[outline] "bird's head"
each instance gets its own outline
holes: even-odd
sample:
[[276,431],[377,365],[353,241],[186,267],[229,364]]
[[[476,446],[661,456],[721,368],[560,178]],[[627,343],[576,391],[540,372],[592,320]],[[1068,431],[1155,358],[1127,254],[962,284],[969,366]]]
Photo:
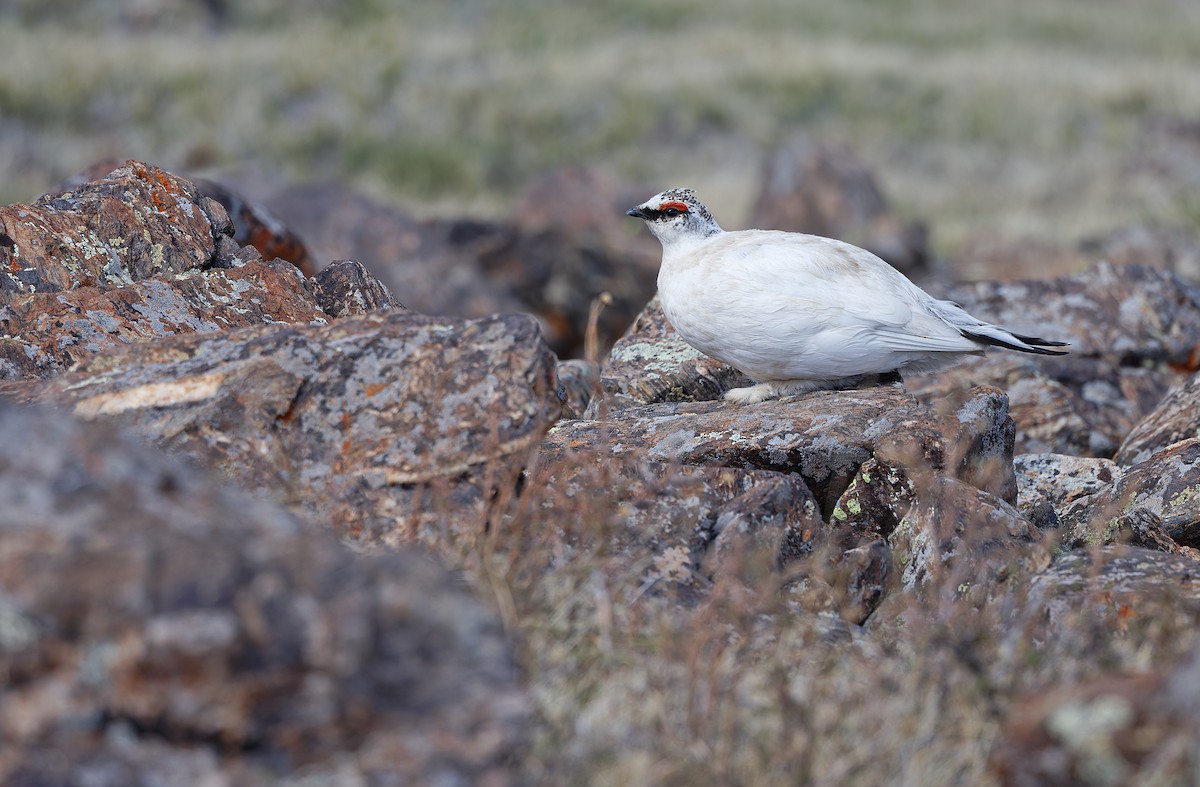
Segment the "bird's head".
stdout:
[[665,245],[679,240],[705,238],[722,232],[721,227],[715,221],[707,208],[696,199],[694,191],[690,189],[669,189],[626,211],[626,215],[644,220],[652,233]]

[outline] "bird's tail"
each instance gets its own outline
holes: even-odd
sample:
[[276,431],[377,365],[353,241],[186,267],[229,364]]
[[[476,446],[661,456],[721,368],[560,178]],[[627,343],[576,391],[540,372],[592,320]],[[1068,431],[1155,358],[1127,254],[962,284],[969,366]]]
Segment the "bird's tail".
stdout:
[[1066,347],[1068,343],[1017,334],[995,325],[983,323],[969,328],[959,328],[962,335],[970,339],[987,345],[1003,347],[1009,349],[1023,352],[1047,355],[1066,355],[1067,351],[1046,349],[1050,347]]
[[985,345],[996,346],[1018,351],[1046,355],[1065,355],[1067,351],[1046,349],[1052,347],[1066,347],[1068,343],[1018,334],[999,326],[981,321],[968,313],[959,305],[951,301],[935,301],[933,305],[935,311],[960,332],[962,336]]

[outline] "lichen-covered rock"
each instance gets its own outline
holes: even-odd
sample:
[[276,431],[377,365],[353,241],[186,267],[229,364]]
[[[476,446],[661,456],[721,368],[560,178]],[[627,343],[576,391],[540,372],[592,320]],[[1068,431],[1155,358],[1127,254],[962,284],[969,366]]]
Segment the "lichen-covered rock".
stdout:
[[888,538],[906,515],[915,498],[916,490],[902,469],[872,458],[864,462],[833,508],[828,522],[845,547],[849,548],[865,543]]
[[744,578],[764,569],[772,570],[782,563],[806,553],[822,527],[818,505],[801,479],[794,474],[756,469],[741,469],[645,461],[635,454],[618,455],[583,446],[560,451],[546,451],[526,477],[523,494],[558,517],[592,523],[587,532],[605,541],[605,552],[620,556],[624,574],[647,591],[651,589],[689,596],[708,587],[719,572],[732,573]]
[[[1124,470],[1111,460],[1058,454],[1019,454],[1014,457],[1014,466],[1018,487],[1017,508],[1034,522],[1053,512],[1055,527],[1073,502],[1109,488],[1121,478]],[[1044,511],[1047,505],[1051,512]]]
[[201,472],[115,429],[76,422],[65,414],[0,404],[0,666],[7,684],[0,698],[0,780],[7,784],[251,784],[324,771],[341,773],[340,783],[515,783],[506,768],[521,744],[529,708],[498,618],[470,597],[448,573],[415,553],[357,556],[332,537],[264,501],[227,488]]
[[1200,373],[1187,379],[1184,383],[1171,390],[1155,409],[1139,422],[1126,437],[1113,460],[1123,466],[1135,465],[1148,459],[1156,452],[1184,439],[1200,437]]
[[159,168],[131,161],[100,179],[86,183],[72,191],[48,194],[32,204],[0,206],[0,303],[6,303],[19,293],[45,293],[90,286],[119,286],[156,276],[169,276],[231,264],[239,247],[231,236],[233,228],[223,206],[199,193],[194,185]]
[[1115,484],[1073,504],[1062,520],[1070,543],[1074,545],[1110,543],[1121,524],[1120,518],[1143,508],[1159,519],[1167,535],[1181,546],[1200,547],[1200,437],[1176,443],[1156,453],[1147,460],[1128,469]]
[[700,352],[686,343],[670,324],[662,311],[657,294],[637,317],[624,336],[615,343],[601,372],[601,385],[607,397],[619,396],[641,405],[661,402],[704,401],[717,399],[729,388],[750,385],[751,381],[735,369]]
[[1030,578],[1028,606],[1039,611],[1037,618],[1042,622],[1035,634],[1048,636],[1071,627],[1071,623],[1094,611],[1102,613],[1108,618],[1122,619],[1126,628],[1136,625],[1154,626],[1163,620],[1155,613],[1167,609],[1187,617],[1189,624],[1200,611],[1200,585],[1197,581],[1197,562],[1187,556],[1131,546],[1107,545],[1094,549],[1069,551],[1058,554],[1050,565]]
[[653,461],[777,470],[798,473],[814,493],[823,513],[829,512],[860,466],[876,452],[882,452],[888,461],[927,468],[929,472],[946,468],[947,442],[942,425],[927,407],[920,406],[899,384],[852,391],[823,391],[746,407],[711,401],[686,403],[676,402],[610,408],[600,420],[562,421],[549,432],[542,450],[557,451],[603,448],[615,455],[634,453]]
[[61,372],[96,353],[134,342],[189,333],[205,333],[265,323],[318,323],[326,321],[312,283],[287,262],[253,259],[231,267],[144,279],[121,287],[83,287],[57,292],[15,294],[0,310],[0,379],[44,378]]
[[1102,675],[1080,683],[1019,699],[1008,714],[990,753],[989,765],[1004,787],[1023,787],[1027,785],[1188,784],[1194,780],[1195,730],[1200,721],[1200,659],[1194,655],[1170,665],[1153,664],[1153,671]]
[[318,304],[324,313],[330,317],[337,318],[364,314],[375,311],[405,308],[393,296],[386,286],[381,282],[361,263],[350,260],[337,260],[317,273],[313,280]]
[[537,323],[527,315],[503,315],[476,321],[429,317],[393,310],[337,320],[328,325],[247,328],[216,335],[182,336],[126,347],[39,387],[26,386],[24,394],[67,407],[80,417],[119,423],[238,478],[242,484],[263,489],[293,503],[363,544],[437,541],[448,531],[472,531],[483,524],[494,490],[507,486],[558,413],[553,357],[542,341]]
[[900,581],[905,588],[913,589],[937,579],[943,587],[956,587],[961,594],[978,587],[985,590],[997,580],[1003,580],[1011,571],[1010,565],[1025,562],[1031,554],[1030,546],[1039,540],[1038,530],[1013,507],[1001,499],[947,476],[939,475],[917,485],[914,499],[888,539],[899,567]]
[[1200,288],[1171,273],[1140,266],[1113,267],[1102,263],[1082,274],[1049,280],[1006,283],[984,282],[954,287],[944,294],[976,315],[1019,331],[1071,342],[1070,355],[1050,359],[1013,353],[993,352],[943,372],[906,379],[906,383],[922,401],[934,402],[955,390],[989,383],[1007,391],[1017,429],[1017,452],[1110,456],[1134,426],[1159,403],[1163,392],[1182,380],[1200,358]]

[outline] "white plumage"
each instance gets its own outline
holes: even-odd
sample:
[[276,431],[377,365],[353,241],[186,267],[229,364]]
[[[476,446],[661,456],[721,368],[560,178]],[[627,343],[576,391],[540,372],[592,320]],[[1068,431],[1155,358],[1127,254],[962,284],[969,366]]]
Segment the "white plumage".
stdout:
[[804,234],[765,230],[723,231],[690,189],[671,189],[626,212],[645,221],[664,248],[658,286],[664,313],[681,336],[696,349],[732,366],[758,382],[755,386],[730,390],[725,398],[744,404],[820,388],[852,386],[876,376],[932,370],[954,362],[964,354],[979,354],[988,344],[1038,354],[1064,354],[1047,348],[1065,343],[1020,335],[977,319],[952,302],[934,299],[881,259],[867,251],[841,241]]

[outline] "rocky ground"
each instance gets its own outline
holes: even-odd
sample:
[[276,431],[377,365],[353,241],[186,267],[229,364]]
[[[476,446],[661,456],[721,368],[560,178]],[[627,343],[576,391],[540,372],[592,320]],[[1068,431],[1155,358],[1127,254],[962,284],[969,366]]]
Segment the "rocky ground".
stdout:
[[[280,192],[265,210],[220,183],[193,182],[138,161],[100,166],[30,204],[0,207],[0,674],[0,775],[6,784],[189,784],[854,783],[1090,784],[1189,783],[1199,767],[1196,626],[1200,605],[1200,289],[1149,243],[1061,278],[948,286],[931,279],[923,228],[901,224],[850,152],[792,140],[772,167],[794,177],[763,179],[774,225],[851,237],[975,313],[1021,331],[1071,342],[1062,359],[989,353],[944,373],[862,390],[819,392],[741,408],[718,399],[740,376],[683,344],[652,300],[656,250],[619,227],[621,210],[654,190],[624,187],[589,169],[562,170],[535,184],[509,222],[418,221],[334,188]],[[546,207],[598,218],[561,233]]]

